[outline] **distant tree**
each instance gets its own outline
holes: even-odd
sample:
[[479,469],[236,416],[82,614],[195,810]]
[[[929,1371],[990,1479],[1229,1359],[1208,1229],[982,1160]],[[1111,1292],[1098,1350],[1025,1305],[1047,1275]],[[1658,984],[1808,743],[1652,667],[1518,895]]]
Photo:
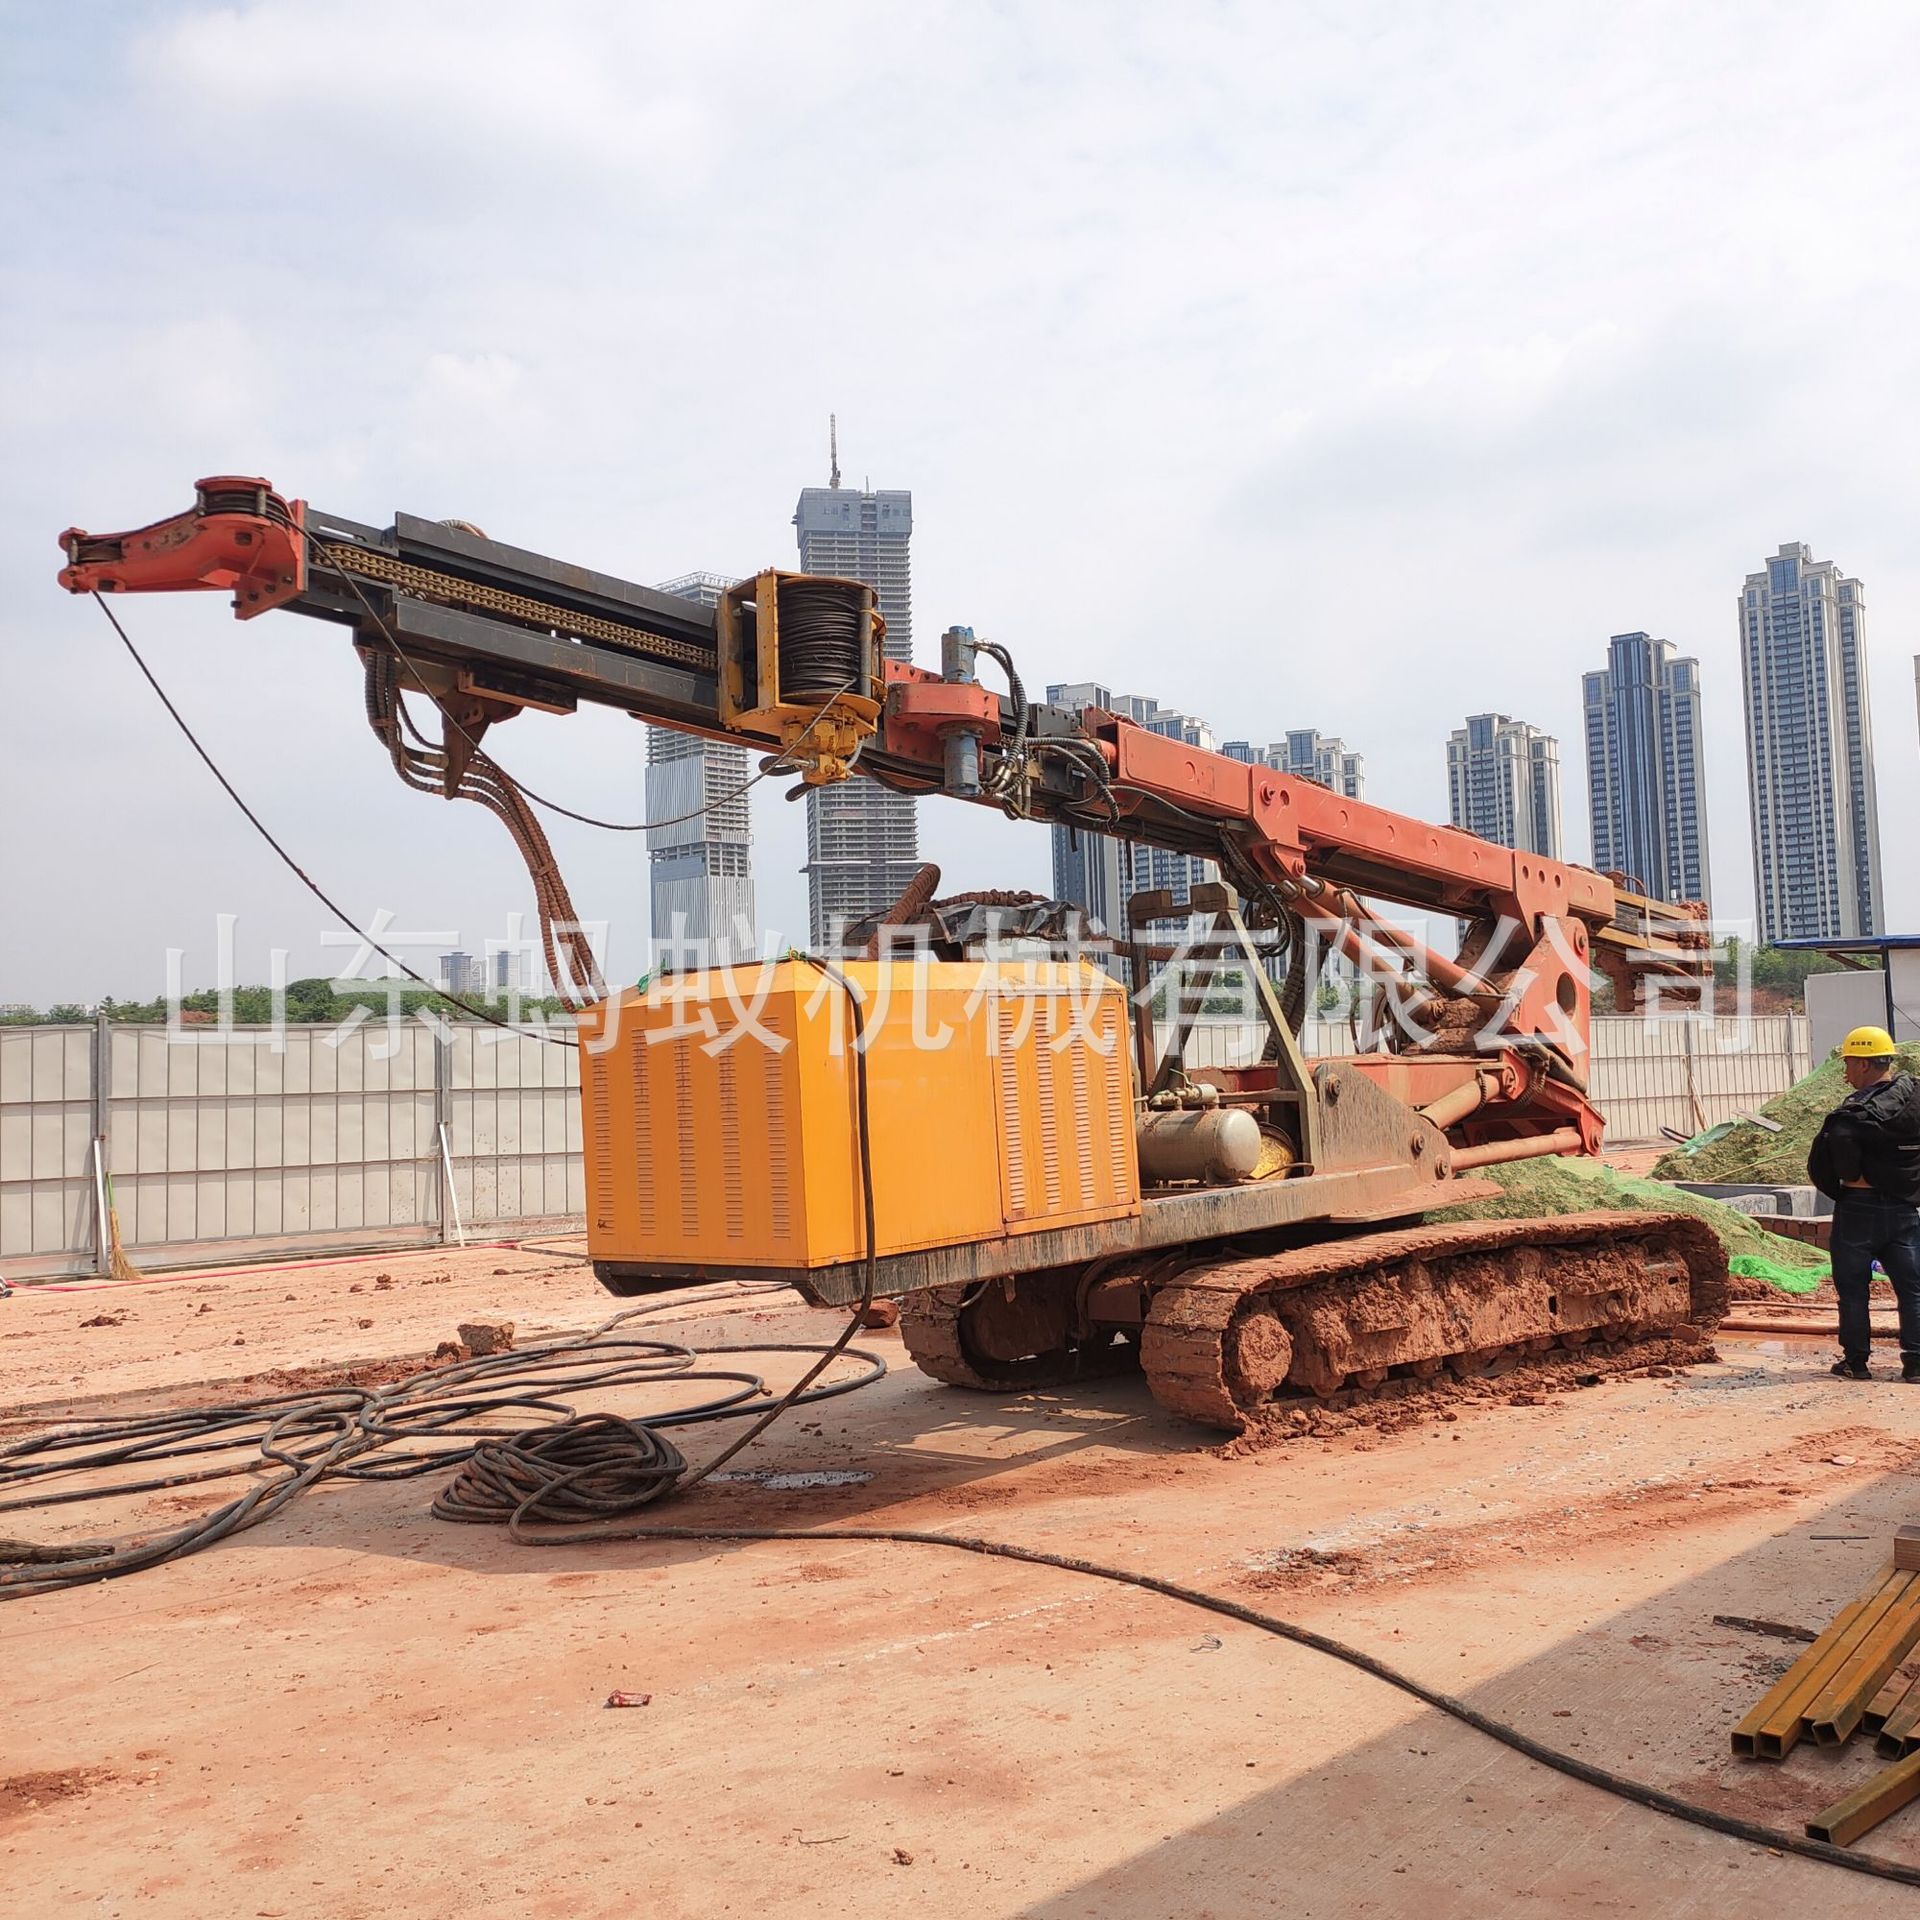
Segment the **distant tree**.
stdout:
[[[1730,994],[1738,989],[1744,953],[1752,987],[1784,994],[1803,1006],[1805,983],[1810,976],[1850,970],[1848,963],[1818,952],[1784,949],[1767,944],[1743,943],[1735,936],[1729,936],[1715,968],[1717,992]],[[1877,957],[1863,956],[1871,970],[1879,970]]]
[[286,992],[287,1019],[303,1021],[329,1021],[337,1018],[337,996],[332,982],[324,978],[305,978],[289,983]]

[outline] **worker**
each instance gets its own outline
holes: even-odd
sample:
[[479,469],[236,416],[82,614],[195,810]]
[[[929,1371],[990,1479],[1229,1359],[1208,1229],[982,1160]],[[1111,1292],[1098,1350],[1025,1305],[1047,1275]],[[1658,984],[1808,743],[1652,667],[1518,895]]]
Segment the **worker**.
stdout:
[[1886,1029],[1866,1025],[1849,1032],[1840,1051],[1850,1092],[1825,1119],[1809,1151],[1808,1172],[1815,1186],[1835,1202],[1831,1242],[1833,1277],[1838,1295],[1842,1357],[1831,1370],[1838,1377],[1856,1380],[1870,1378],[1869,1286],[1876,1259],[1896,1292],[1903,1381],[1920,1384],[1920,1080],[1897,1069],[1895,1045]]

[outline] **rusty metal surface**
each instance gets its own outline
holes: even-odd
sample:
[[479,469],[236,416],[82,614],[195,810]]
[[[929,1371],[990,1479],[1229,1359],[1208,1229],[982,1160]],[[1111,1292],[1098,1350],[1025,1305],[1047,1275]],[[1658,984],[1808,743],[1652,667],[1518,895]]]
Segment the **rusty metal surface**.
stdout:
[[1238,1428],[1273,1399],[1279,1338],[1251,1323],[1271,1319],[1285,1338],[1284,1384],[1293,1391],[1323,1398],[1345,1389],[1375,1390],[1391,1376],[1432,1377],[1443,1367],[1482,1372],[1504,1355],[1710,1329],[1727,1310],[1725,1251],[1705,1223],[1683,1214],[1597,1213],[1555,1219],[1427,1225],[1195,1267],[1156,1293],[1142,1338],[1142,1361],[1155,1396],[1171,1410],[1218,1427]]
[[1920,1796],[1920,1752],[1879,1773],[1808,1822],[1805,1831],[1812,1838],[1845,1847]]
[[[1405,1166],[1375,1167],[1316,1176],[1146,1197],[1136,1217],[1022,1234],[883,1257],[877,1263],[877,1294],[890,1297],[1060,1267],[1082,1268],[1097,1260],[1265,1233],[1277,1228],[1329,1222],[1359,1214],[1399,1218],[1447,1203],[1449,1183]],[[777,1280],[791,1284],[815,1305],[851,1305],[862,1296],[866,1270],[859,1260],[815,1268],[600,1261],[594,1270],[612,1292],[648,1290],[662,1281]]]
[[354,574],[406,594],[454,608],[498,615],[548,631],[570,634],[689,666],[712,668],[715,651],[669,635],[407,563],[394,556],[354,544],[340,543],[321,547],[320,562],[341,572]]
[[1312,1077],[1320,1108],[1318,1172],[1329,1173],[1345,1169],[1397,1163],[1411,1171],[1418,1168],[1432,1181],[1450,1170],[1454,1157],[1444,1134],[1423,1117],[1379,1087],[1345,1060],[1319,1064]]
[[995,1281],[972,1287],[944,1287],[911,1295],[901,1302],[900,1329],[904,1345],[920,1370],[947,1384],[979,1390],[1029,1390],[1127,1370],[1136,1363],[1133,1344],[1116,1340],[1109,1329],[1076,1333],[1078,1276],[1064,1272],[1034,1277],[1017,1286]]

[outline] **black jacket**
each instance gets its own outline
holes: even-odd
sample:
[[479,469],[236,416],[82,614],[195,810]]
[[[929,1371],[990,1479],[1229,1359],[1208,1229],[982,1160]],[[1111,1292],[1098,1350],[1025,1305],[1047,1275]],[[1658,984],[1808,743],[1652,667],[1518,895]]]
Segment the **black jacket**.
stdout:
[[1809,1151],[1808,1176],[1821,1192],[1838,1200],[1854,1179],[1865,1179],[1874,1198],[1920,1206],[1920,1078],[1897,1072],[1888,1081],[1851,1096],[1827,1116]]

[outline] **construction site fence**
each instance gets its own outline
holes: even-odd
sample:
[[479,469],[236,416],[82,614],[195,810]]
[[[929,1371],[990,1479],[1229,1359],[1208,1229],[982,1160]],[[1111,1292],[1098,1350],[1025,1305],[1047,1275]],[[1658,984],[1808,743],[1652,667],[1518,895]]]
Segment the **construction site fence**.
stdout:
[[[1808,1023],[1805,1015],[1787,1013],[1720,1019],[1668,1016],[1651,1020],[1632,1015],[1597,1015],[1592,1020],[1588,1071],[1591,1096],[1606,1117],[1608,1141],[1613,1144],[1657,1142],[1671,1132],[1688,1136],[1755,1109],[1782,1092],[1811,1070]],[[1202,1018],[1191,1039],[1187,1058],[1195,1066],[1242,1066],[1259,1059],[1266,1030],[1255,1022]],[[1309,1058],[1345,1054],[1356,1050],[1355,1030],[1344,1020],[1313,1019],[1305,1023],[1302,1039]]]
[[[421,1247],[580,1229],[585,1207],[577,1051],[569,1044],[467,1023],[170,1030],[101,1020],[85,1025],[0,1028],[0,1277],[18,1281],[106,1271],[105,1200],[116,1209],[124,1249],[137,1266],[163,1267],[367,1249]],[[1807,1021],[1800,1015],[1763,1015],[1736,1022],[1602,1016],[1594,1019],[1591,1082],[1614,1143],[1657,1140],[1665,1129],[1686,1135],[1759,1106],[1809,1070]],[[1188,1049],[1192,1065],[1243,1065],[1259,1059],[1265,1032],[1247,1021],[1202,1019]],[[1309,1056],[1350,1052],[1355,1041],[1345,1021],[1311,1020],[1303,1036]]]
[[0,1028],[0,1277],[17,1280],[104,1272],[103,1202],[110,1194],[125,1251],[137,1266],[164,1267],[354,1250],[429,1246],[580,1228],[585,1206],[577,1053],[574,1045],[473,1023],[384,1022],[195,1030],[101,1020],[88,1025]]

